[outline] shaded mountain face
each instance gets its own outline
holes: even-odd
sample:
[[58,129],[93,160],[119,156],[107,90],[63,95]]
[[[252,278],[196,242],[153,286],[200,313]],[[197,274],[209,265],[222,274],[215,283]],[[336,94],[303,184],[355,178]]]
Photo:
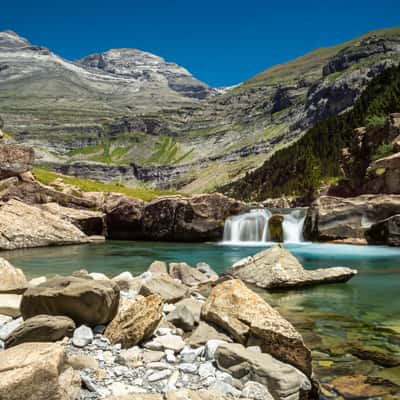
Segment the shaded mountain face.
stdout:
[[[32,53],[46,50],[27,50],[25,45],[14,53],[0,48],[0,69],[8,63],[14,74],[0,72],[0,113],[5,121],[5,127],[17,141],[34,144],[42,161],[51,162],[55,168],[86,177],[100,177],[104,180],[136,178],[157,186],[172,186],[188,192],[208,191],[242,177],[248,172],[260,166],[271,154],[301,137],[308,128],[329,117],[343,112],[350,108],[372,79],[400,60],[400,27],[370,33],[340,45],[317,50],[288,63],[274,67],[227,91],[208,91],[204,96],[204,87],[182,68],[147,53],[129,49],[111,50],[105,53],[89,56],[75,63],[68,63],[51,53],[33,57]],[[38,72],[26,74],[14,72],[28,67]],[[91,161],[89,166],[81,163]]]

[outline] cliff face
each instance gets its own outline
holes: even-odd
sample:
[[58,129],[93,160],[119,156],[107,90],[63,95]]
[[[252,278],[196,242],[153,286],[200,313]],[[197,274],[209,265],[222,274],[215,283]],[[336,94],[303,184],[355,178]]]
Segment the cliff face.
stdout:
[[[90,89],[83,96],[81,92],[72,93],[78,85],[68,85],[68,90],[57,97],[53,88],[65,84],[56,79],[46,86],[49,92],[40,91],[42,97],[33,103],[33,93],[23,92],[23,97],[13,97],[12,90],[19,88],[24,80],[14,73],[7,78],[2,75],[2,64],[11,64],[9,52],[0,46],[0,88],[8,88],[0,102],[0,112],[4,117],[7,128],[16,140],[37,146],[40,161],[61,164],[86,161],[92,162],[91,167],[81,169],[82,174],[96,174],[96,163],[104,180],[115,178],[115,166],[125,165],[131,179],[132,170],[136,178],[158,186],[173,186],[188,192],[204,191],[241,178],[246,173],[258,167],[275,151],[301,137],[304,132],[319,121],[351,108],[370,80],[400,60],[400,28],[371,33],[337,46],[317,50],[291,62],[274,67],[256,76],[249,81],[222,93],[214,91],[195,79],[182,68],[147,53],[126,49],[112,50],[103,54],[89,56],[75,64],[67,64],[79,70],[72,73],[59,70],[61,77],[69,76],[71,81],[78,75],[81,83],[91,81]],[[55,54],[40,57],[42,65],[47,65],[48,59],[54,63]],[[27,86],[32,89],[40,80],[37,73]],[[115,96],[107,90],[109,82],[117,88]],[[20,38],[15,45],[26,49],[27,44]],[[79,165],[71,167],[75,174],[80,174]],[[15,52],[14,65],[22,64]],[[118,81],[124,82],[119,91]],[[36,66],[31,57],[30,64]],[[119,179],[125,179],[122,172]]]

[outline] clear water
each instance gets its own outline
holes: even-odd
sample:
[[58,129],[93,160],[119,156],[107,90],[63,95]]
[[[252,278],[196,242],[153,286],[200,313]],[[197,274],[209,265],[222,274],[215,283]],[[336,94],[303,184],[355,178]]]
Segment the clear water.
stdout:
[[[343,349],[355,342],[379,347],[393,355],[400,355],[400,249],[386,247],[301,243],[302,244],[284,244],[300,261],[308,269],[332,266],[346,266],[358,269],[359,274],[346,284],[325,285],[301,290],[273,293],[259,292],[266,300],[279,309],[302,333],[307,343],[316,353],[314,364],[317,375],[322,381],[330,381],[333,377],[353,373],[373,375],[385,372],[383,368],[369,361],[361,361],[353,356],[336,354],[339,349]],[[184,261],[192,265],[204,261],[211,265],[217,272],[222,273],[231,265],[240,259],[265,249],[270,243],[262,246],[258,243],[242,245],[167,243],[113,241],[98,245],[85,245],[23,250],[10,252],[1,252],[0,256],[6,258],[15,265],[21,267],[28,276],[67,274],[83,268],[112,276],[127,270],[135,274],[142,273],[153,260],[163,260],[167,262]],[[400,383],[400,368],[397,374]]]

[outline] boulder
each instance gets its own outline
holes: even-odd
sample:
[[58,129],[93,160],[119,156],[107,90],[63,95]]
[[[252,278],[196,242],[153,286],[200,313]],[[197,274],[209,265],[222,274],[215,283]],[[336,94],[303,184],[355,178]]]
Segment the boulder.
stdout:
[[14,318],[20,316],[21,314],[20,310],[20,306],[22,298],[22,295],[10,294],[0,294],[0,314],[3,314]]
[[175,310],[169,313],[166,318],[168,322],[172,323],[176,327],[180,328],[185,331],[190,331],[194,329],[195,323],[195,319],[192,313],[186,305],[182,304],[181,305],[177,305]]
[[363,190],[367,193],[377,193],[400,194],[400,152],[375,161],[368,167],[366,178],[366,182]]
[[191,313],[193,315],[194,321],[197,325],[200,321],[201,315],[201,311],[204,303],[197,300],[193,298],[186,298],[182,300],[175,304],[176,308],[183,306],[187,308]]
[[244,203],[238,201],[227,197],[218,193],[208,194],[196,195],[191,197],[175,196],[166,196],[157,198],[146,205],[143,211],[142,225],[144,237],[151,240],[186,241],[194,241],[217,240],[221,238],[223,230],[225,219],[232,215],[237,214],[244,209]]
[[171,276],[176,279],[179,279],[183,284],[187,286],[194,287],[204,283],[209,282],[216,279],[210,279],[208,276],[197,269],[192,267],[185,263],[170,263],[169,267]]
[[278,359],[294,366],[304,372],[307,376],[311,376],[311,352],[305,345],[301,336],[292,325],[258,295],[246,287],[244,283],[237,279],[225,281],[213,288],[209,297],[202,310],[202,319],[215,324],[227,332],[238,342],[245,345],[249,343],[259,345],[263,350]]
[[165,302],[170,303],[174,303],[182,299],[188,295],[189,290],[186,286],[167,275],[152,275],[148,278],[144,279],[139,291],[140,295],[147,296],[155,294],[160,296]]
[[157,327],[162,317],[162,312],[163,302],[161,297],[157,295],[153,295],[140,299],[135,302],[128,308],[118,313],[117,315],[108,326],[105,332],[105,336],[113,343],[121,343],[122,347],[127,348],[131,347],[149,338],[153,333]]
[[400,214],[398,214],[381,221],[380,221],[372,225],[365,233],[365,235],[369,244],[381,245],[400,246]]
[[8,261],[0,257],[0,293],[6,293],[21,294],[26,290],[28,286],[28,282],[22,270],[18,268],[13,267]]
[[248,350],[241,345],[233,344],[223,344],[218,347],[215,354],[217,364],[220,369],[233,375],[235,378],[255,381],[265,386],[273,397],[277,399],[284,400],[301,399],[312,387],[309,379],[301,372],[292,366],[279,361],[270,355],[263,353],[258,353]]
[[213,340],[217,340],[229,343],[233,340],[226,334],[220,330],[216,327],[201,320],[199,324],[187,340],[188,345],[195,347],[199,347],[205,345],[208,341]]
[[3,351],[0,356],[0,398],[10,400],[78,400],[80,392],[80,380],[79,373],[67,366],[63,347],[59,344],[47,343],[25,343]]
[[301,287],[325,283],[345,282],[357,274],[357,271],[349,268],[341,267],[325,268],[314,270],[306,270],[292,254],[281,245],[275,245],[268,249],[239,261],[228,270],[229,274],[244,281],[266,289],[276,289]]
[[71,337],[75,328],[75,323],[70,318],[62,316],[38,315],[37,316],[27,319],[8,336],[5,341],[6,348],[12,347],[27,342],[54,342],[62,339],[65,337]]
[[0,144],[0,179],[9,178],[7,177],[17,176],[22,173],[26,172],[32,169],[33,164],[34,160],[34,152],[33,148],[21,145],[11,144]]
[[312,229],[316,234],[315,236],[321,240],[330,240],[350,238],[364,238],[365,232],[369,227],[375,223],[400,213],[400,195],[361,195],[361,196],[349,198],[343,198],[328,196],[322,196],[313,203],[311,212],[314,223]]
[[105,216],[102,212],[87,210],[78,209],[63,207],[56,203],[47,203],[40,206],[40,208],[52,214],[56,215],[62,219],[71,223],[84,233],[89,236],[94,235],[99,235],[104,236],[106,233],[106,229]]
[[203,262],[197,263],[195,268],[206,276],[209,280],[210,281],[215,281],[220,278],[219,277],[219,276],[207,263]]
[[98,281],[74,277],[54,277],[35,287],[29,288],[24,294],[21,303],[21,312],[24,319],[30,318],[36,315],[44,314],[51,315],[60,315],[67,316],[74,320],[77,325],[85,324],[90,325],[106,324],[114,318],[117,312],[119,301],[119,288],[113,281]]
[[106,215],[107,226],[110,239],[118,239],[122,240],[131,239],[137,239],[142,237],[142,222],[141,222],[143,210],[145,203],[144,201],[123,195],[114,193],[112,193],[104,199],[103,211]]
[[284,219],[283,215],[275,214],[277,215],[272,215],[268,221],[268,229],[270,236],[270,240],[277,242],[283,242],[283,223]]
[[153,274],[168,274],[167,264],[165,262],[161,261],[155,261],[149,266],[148,271],[149,272],[150,272]]
[[74,225],[52,214],[21,202],[17,200],[10,200],[0,208],[0,250],[12,250],[22,248],[87,243],[90,241],[88,237]]
[[116,276],[112,278],[113,281],[117,283],[121,290],[128,290],[132,288],[133,287],[137,286],[138,290],[140,286],[140,283],[138,283],[138,279],[133,276],[129,271],[125,271]]

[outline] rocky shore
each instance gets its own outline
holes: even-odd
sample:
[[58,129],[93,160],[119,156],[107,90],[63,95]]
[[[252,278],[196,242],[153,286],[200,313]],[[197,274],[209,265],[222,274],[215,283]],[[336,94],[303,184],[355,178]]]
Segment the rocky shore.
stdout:
[[[241,280],[229,275],[219,277],[207,264],[201,263],[195,267],[182,263],[169,263],[156,261],[150,265],[147,272],[135,277],[128,271],[111,278],[99,273],[89,273],[82,269],[69,276],[39,277],[28,281],[22,271],[14,267],[4,259],[0,259],[0,349],[0,399],[66,399],[160,400],[164,399],[213,400],[243,399],[266,400],[290,400],[317,399],[319,388],[312,371],[311,354],[295,327]],[[288,273],[293,270],[288,252],[277,246],[254,257],[267,263],[272,261]],[[346,280],[356,272],[348,270]],[[265,267],[264,277],[269,273]]]

